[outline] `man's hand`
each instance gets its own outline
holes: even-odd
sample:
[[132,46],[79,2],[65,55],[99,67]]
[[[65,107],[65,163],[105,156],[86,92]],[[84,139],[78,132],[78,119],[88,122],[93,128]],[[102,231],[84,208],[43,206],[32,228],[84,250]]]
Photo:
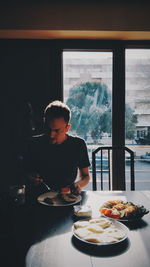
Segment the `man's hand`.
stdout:
[[83,187],[84,187],[89,183],[90,179],[89,172],[88,168],[81,168],[80,170],[79,168],[80,174],[80,180],[79,180],[71,185],[70,187],[72,195],[73,194],[77,194],[77,195],[81,193]]
[[76,195],[80,194],[82,190],[78,182],[75,182],[77,183],[73,183],[70,187],[71,191],[71,193]]

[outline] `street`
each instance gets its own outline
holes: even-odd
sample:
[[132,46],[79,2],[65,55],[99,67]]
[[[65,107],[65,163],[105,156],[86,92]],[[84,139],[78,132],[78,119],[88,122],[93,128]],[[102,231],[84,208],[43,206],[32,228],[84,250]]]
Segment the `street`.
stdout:
[[[134,164],[135,174],[135,190],[150,190],[150,162],[145,162],[141,160],[135,160],[135,166]],[[127,182],[126,187],[127,190],[130,190],[130,182],[129,178],[130,166],[126,165],[126,170],[125,168],[126,174],[126,178]],[[104,190],[108,190],[108,173],[106,170],[103,172],[104,186]],[[92,171],[90,170],[91,181],[90,182],[85,188],[85,190],[92,190]],[[100,170],[97,174],[97,186],[100,190],[100,174],[101,176]]]

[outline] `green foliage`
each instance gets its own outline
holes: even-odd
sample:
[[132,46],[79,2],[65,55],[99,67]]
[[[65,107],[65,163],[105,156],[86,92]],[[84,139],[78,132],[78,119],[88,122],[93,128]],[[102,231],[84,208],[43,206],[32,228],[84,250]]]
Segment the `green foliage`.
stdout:
[[132,139],[130,140],[134,139],[134,135],[136,128],[137,119],[137,115],[133,114],[133,110],[127,105],[126,104],[125,117],[125,127],[126,125],[125,133],[125,137],[128,139]]
[[[91,136],[94,142],[100,139],[103,133],[107,133],[111,134],[112,129],[111,106],[111,94],[108,88],[104,83],[100,82],[86,82],[75,86],[70,89],[67,104],[70,108],[72,112],[71,122],[72,130],[76,132],[80,136],[86,139],[87,135]],[[132,109],[126,106],[126,137],[130,139],[133,138],[135,130],[135,125],[137,122],[137,117],[133,113]]]
[[106,85],[102,83],[98,82],[85,82],[87,83],[82,83],[78,85],[77,85],[70,89],[69,96],[67,101],[67,105],[71,108],[72,114],[71,120],[72,130],[76,131],[78,135],[83,136],[85,139],[89,133],[90,134],[92,135],[93,139],[99,139],[101,135],[102,131],[106,131],[108,130],[108,126],[104,121],[106,116],[109,117],[110,111],[107,111],[111,109],[110,108],[111,99],[111,95]]

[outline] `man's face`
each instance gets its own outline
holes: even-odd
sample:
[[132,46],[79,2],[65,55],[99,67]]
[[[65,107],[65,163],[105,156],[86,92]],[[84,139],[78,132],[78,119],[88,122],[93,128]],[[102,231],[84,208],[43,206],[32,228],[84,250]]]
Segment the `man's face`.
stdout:
[[47,124],[47,129],[50,139],[50,143],[53,144],[60,144],[66,140],[66,134],[70,128],[70,125],[65,122],[64,118],[56,118],[49,121],[48,119]]

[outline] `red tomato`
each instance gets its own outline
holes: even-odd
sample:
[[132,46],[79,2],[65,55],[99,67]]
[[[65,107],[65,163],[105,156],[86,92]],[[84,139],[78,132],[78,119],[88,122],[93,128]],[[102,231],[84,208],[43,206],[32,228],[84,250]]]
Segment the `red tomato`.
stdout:
[[61,188],[60,191],[62,193],[70,193],[70,188],[66,187],[65,188]]
[[112,210],[107,208],[103,208],[99,210],[101,211],[100,212],[106,216],[110,217],[112,211],[110,211]]
[[104,215],[110,217],[111,217],[112,211],[111,209],[106,209]]
[[101,208],[100,211],[102,214],[105,214],[105,211],[108,209],[106,208]]
[[120,214],[111,214],[111,218],[115,219],[119,219],[120,218]]
[[117,209],[113,208],[112,207],[112,211],[111,218],[118,219],[120,218],[120,213]]

